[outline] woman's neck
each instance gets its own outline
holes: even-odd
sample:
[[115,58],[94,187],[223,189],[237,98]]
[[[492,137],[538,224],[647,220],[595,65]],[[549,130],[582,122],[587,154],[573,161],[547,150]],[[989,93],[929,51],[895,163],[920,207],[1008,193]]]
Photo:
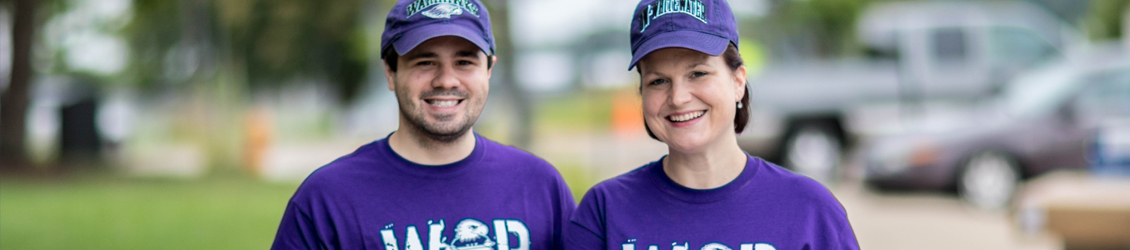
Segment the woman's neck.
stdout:
[[669,155],[664,158],[663,169],[666,175],[678,184],[693,189],[711,189],[720,187],[736,179],[745,168],[748,158],[738,145],[735,136],[729,136],[725,138],[721,138],[715,143],[693,152],[682,152],[669,148]]

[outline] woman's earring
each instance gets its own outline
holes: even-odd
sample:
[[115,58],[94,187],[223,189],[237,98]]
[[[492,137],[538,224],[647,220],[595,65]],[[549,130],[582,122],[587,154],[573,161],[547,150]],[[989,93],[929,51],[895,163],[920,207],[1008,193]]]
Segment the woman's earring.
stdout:
[[737,108],[739,109],[743,108],[743,104],[739,102],[735,102],[737,103]]

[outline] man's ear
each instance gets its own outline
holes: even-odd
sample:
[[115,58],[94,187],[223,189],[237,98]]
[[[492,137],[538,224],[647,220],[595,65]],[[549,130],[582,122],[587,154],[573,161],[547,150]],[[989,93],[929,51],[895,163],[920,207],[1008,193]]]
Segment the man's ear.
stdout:
[[488,79],[490,76],[492,71],[498,64],[498,57],[494,55],[492,55],[488,56],[488,58],[491,62],[487,69],[487,73]]
[[746,93],[747,75],[746,67],[743,65],[737,68],[734,72],[735,90],[735,102],[740,102]]
[[394,91],[395,91],[394,81],[395,77],[395,72],[391,71],[391,69],[387,62],[387,61],[382,60],[382,64],[384,67],[384,72],[386,77],[388,88],[389,90]]

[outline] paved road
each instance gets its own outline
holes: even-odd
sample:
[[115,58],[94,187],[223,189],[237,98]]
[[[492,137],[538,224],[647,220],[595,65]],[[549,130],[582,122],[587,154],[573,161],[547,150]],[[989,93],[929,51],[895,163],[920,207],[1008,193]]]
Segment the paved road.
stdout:
[[952,194],[938,193],[908,192],[896,193],[871,191],[855,182],[834,185],[830,188],[846,209],[862,249],[947,249],[1061,249],[1062,242],[1054,237],[1047,235],[1025,235],[1012,224],[1007,213],[982,211],[966,205]]

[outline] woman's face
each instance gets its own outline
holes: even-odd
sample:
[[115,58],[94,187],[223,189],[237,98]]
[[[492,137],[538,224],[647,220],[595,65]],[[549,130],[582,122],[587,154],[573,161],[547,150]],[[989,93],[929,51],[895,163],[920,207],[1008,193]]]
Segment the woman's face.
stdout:
[[744,68],[740,67],[738,71],[730,70],[721,56],[713,56],[693,50],[681,48],[665,48],[647,54],[639,63],[641,78],[641,93],[643,101],[643,112],[647,126],[658,139],[668,144],[669,148],[683,152],[696,152],[710,144],[728,136],[734,136],[734,124],[736,105],[744,95],[745,79]]

